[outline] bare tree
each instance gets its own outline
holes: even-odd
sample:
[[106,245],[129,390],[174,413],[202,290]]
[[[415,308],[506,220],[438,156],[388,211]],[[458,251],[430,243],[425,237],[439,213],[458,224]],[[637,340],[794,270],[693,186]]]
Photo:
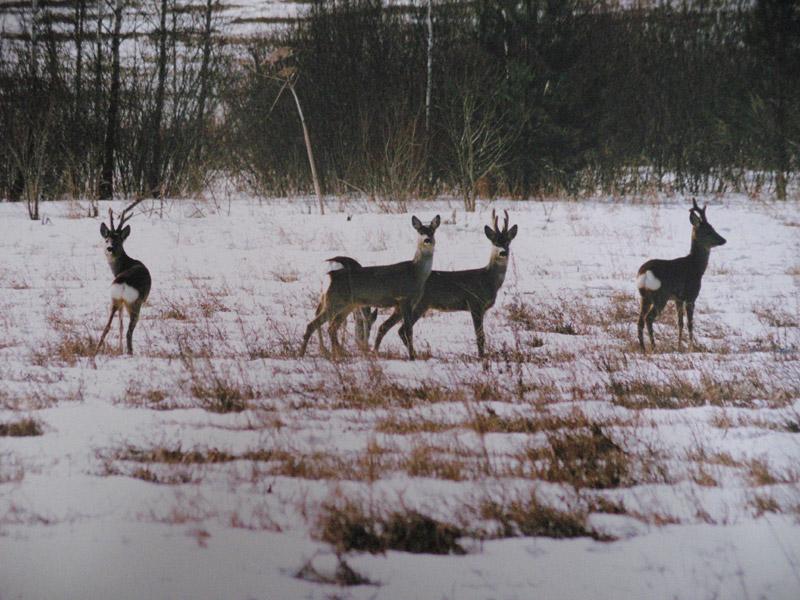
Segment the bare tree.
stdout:
[[114,191],[114,175],[116,143],[116,137],[118,125],[120,94],[120,55],[121,33],[124,8],[125,4],[123,0],[115,0],[113,13],[114,21],[111,52],[112,56],[111,83],[109,102],[107,114],[104,148],[104,154],[99,193],[100,199],[112,199]]
[[202,55],[200,71],[200,87],[198,97],[196,128],[197,144],[197,153],[198,157],[202,155],[205,131],[205,118],[206,104],[209,93],[210,83],[210,71],[212,52],[212,35],[213,33],[212,22],[213,11],[219,6],[219,0],[206,0],[203,16],[204,22],[202,37]]
[[497,109],[498,101],[495,93],[483,94],[474,90],[468,90],[463,93],[460,104],[453,109],[447,128],[453,154],[453,161],[450,170],[464,201],[465,210],[472,212],[476,209],[477,188],[479,181],[500,168],[517,134],[503,130],[504,117]]
[[154,111],[151,134],[152,138],[151,145],[152,153],[147,176],[148,193],[153,197],[160,197],[162,193],[162,136],[161,132],[164,106],[167,58],[167,32],[166,23],[168,7],[168,0],[160,0],[159,13],[160,23],[158,37],[158,69]]
[[426,134],[430,134],[430,118],[432,91],[434,35],[432,11],[432,0],[428,0],[427,9],[427,17],[426,21],[427,27],[427,70],[426,87],[425,110],[425,128]]
[[39,209],[39,202],[43,194],[45,172],[50,129],[52,125],[52,111],[49,106],[43,116],[34,114],[21,115],[12,132],[12,138],[7,141],[7,148],[13,160],[17,172],[21,174],[22,182],[22,195],[25,199],[30,220],[38,220],[40,216]]

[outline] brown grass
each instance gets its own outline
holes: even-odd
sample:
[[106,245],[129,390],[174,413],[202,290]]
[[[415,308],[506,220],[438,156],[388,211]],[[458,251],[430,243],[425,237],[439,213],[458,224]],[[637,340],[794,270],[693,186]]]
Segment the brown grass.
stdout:
[[24,418],[17,421],[13,421],[8,423],[0,423],[0,437],[20,437],[39,436],[43,435],[43,428],[40,422],[32,418]]
[[800,478],[800,474],[795,470],[790,469],[779,471],[773,468],[765,458],[754,458],[746,463],[747,473],[747,478],[752,485],[758,487],[789,483],[796,483]]
[[633,476],[634,471],[631,457],[608,436],[598,424],[591,424],[588,430],[562,430],[547,432],[547,446],[543,447],[534,446],[529,448],[518,458],[522,462],[524,471],[530,476],[553,482],[566,483],[578,489],[583,488],[605,489],[632,485],[639,482]]
[[[97,341],[91,335],[77,333],[73,331],[66,331],[61,333],[59,339],[54,343],[48,341],[41,346],[31,351],[30,362],[34,365],[42,367],[50,366],[55,361],[71,366],[75,366],[81,358],[94,357]],[[120,354],[117,344],[111,344],[111,340],[117,337],[109,334],[100,352],[108,354]]]
[[414,553],[439,554],[463,554],[465,550],[458,544],[458,540],[465,532],[453,525],[444,523],[414,510],[405,509],[383,513],[376,510],[366,511],[360,504],[353,500],[325,503],[315,525],[315,537],[333,546],[338,553],[353,551],[364,551],[372,553],[379,553],[392,550]]
[[766,404],[771,408],[783,407],[792,402],[795,396],[797,384],[786,387],[781,379],[776,380],[772,374],[760,372],[752,369],[740,370],[731,379],[721,379],[710,371],[702,371],[698,382],[686,373],[674,368],[670,370],[663,370],[657,382],[644,375],[636,374],[623,378],[612,375],[607,386],[607,391],[610,395],[614,404],[631,409],[677,409],[709,405],[723,407],[756,408]]
[[493,536],[503,538],[525,536],[539,536],[559,539],[581,537],[590,537],[598,540],[609,541],[611,538],[592,529],[587,525],[587,512],[580,510],[564,511],[548,506],[540,501],[533,492],[529,497],[519,498],[505,501],[485,500],[480,504],[478,517],[495,522],[499,528]]

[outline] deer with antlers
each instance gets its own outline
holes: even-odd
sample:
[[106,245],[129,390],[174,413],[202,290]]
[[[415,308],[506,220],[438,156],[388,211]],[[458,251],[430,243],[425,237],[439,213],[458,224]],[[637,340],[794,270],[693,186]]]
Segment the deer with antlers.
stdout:
[[[510,253],[510,245],[518,231],[517,224],[510,228],[508,213],[504,210],[504,222],[502,230],[498,226],[497,214],[492,211],[493,228],[485,225],[484,231],[486,236],[492,244],[492,248],[488,264],[483,268],[457,271],[432,271],[425,285],[424,293],[414,309],[410,321],[412,326],[430,309],[442,311],[467,311],[471,314],[474,327],[479,358],[484,356],[485,337],[483,327],[484,314],[494,305],[499,290],[504,282]],[[403,316],[396,310],[379,328],[375,344],[376,352],[385,335]],[[408,345],[408,330],[405,322],[398,331],[404,344]]]
[[638,340],[642,351],[644,351],[643,329],[646,323],[651,344],[651,348],[655,348],[653,329],[653,323],[669,300],[674,300],[677,309],[678,327],[678,342],[679,348],[682,340],[684,310],[687,316],[690,345],[693,344],[693,325],[694,303],[700,292],[702,278],[708,264],[711,248],[725,244],[727,240],[718,234],[708,221],[706,215],[706,205],[701,209],[693,197],[690,211],[690,222],[692,226],[691,246],[689,255],[671,260],[652,259],[646,262],[639,268],[636,281],[641,300],[640,314],[638,320]]
[[123,248],[123,244],[130,234],[131,228],[126,223],[130,218],[134,207],[143,200],[139,199],[123,210],[115,227],[113,210],[109,208],[109,226],[102,222],[100,229],[101,236],[105,241],[105,254],[114,277],[111,287],[111,300],[110,315],[97,346],[95,354],[99,351],[111,327],[115,315],[119,310],[119,345],[122,352],[123,319],[122,310],[126,309],[129,316],[129,323],[127,333],[127,353],[132,355],[133,349],[132,342],[133,332],[139,319],[141,307],[147,299],[151,286],[151,277],[149,271],[142,262],[128,256]]

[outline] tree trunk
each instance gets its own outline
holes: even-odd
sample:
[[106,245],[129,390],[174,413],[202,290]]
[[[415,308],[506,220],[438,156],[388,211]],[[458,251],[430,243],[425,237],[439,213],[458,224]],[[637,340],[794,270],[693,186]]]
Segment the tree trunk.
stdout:
[[214,5],[218,0],[206,0],[204,16],[203,47],[200,75],[200,85],[196,123],[196,152],[198,158],[202,156],[203,146],[205,139],[205,109],[209,87],[209,74],[212,46],[212,9]]
[[426,89],[425,112],[425,123],[426,135],[429,135],[430,127],[430,118],[432,91],[433,57],[434,37],[432,13],[432,0],[428,0],[427,21],[427,31],[428,35],[427,46],[427,72]]
[[84,26],[86,10],[86,0],[79,0],[75,8],[75,27],[74,25],[76,54],[75,67],[75,77],[74,81],[75,93],[74,113],[77,118],[83,107],[82,89],[83,65],[83,52]]
[[152,132],[152,155],[147,180],[150,195],[155,198],[160,197],[162,192],[162,175],[164,171],[162,167],[162,137],[161,133],[164,105],[167,54],[167,32],[166,28],[167,10],[167,0],[161,0],[159,40],[158,73]]
[[123,0],[116,0],[114,11],[114,30],[112,38],[112,74],[110,94],[107,116],[106,131],[104,147],[104,154],[99,193],[99,199],[112,199],[114,191],[114,156],[116,148],[116,137],[118,122],[120,87],[120,55],[121,32],[123,13]]

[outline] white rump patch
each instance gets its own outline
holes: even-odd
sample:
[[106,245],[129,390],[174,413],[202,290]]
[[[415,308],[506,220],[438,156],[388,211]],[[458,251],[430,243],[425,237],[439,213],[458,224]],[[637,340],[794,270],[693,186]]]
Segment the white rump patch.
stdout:
[[117,301],[121,300],[128,304],[131,304],[137,300],[139,296],[139,292],[136,289],[129,285],[124,283],[116,283],[111,285],[111,299]]
[[639,289],[643,289],[642,288],[653,291],[658,290],[661,286],[661,281],[648,269],[646,272],[638,276],[637,281],[637,285]]
[[345,269],[345,265],[340,262],[336,261],[328,261],[329,267],[328,271],[329,273]]

